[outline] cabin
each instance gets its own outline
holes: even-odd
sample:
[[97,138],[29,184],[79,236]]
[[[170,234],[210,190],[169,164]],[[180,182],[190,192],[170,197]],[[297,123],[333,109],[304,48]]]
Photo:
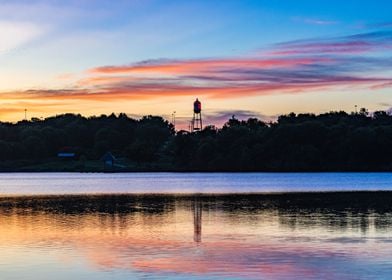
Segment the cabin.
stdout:
[[73,147],[64,147],[60,149],[57,154],[57,158],[61,159],[70,160],[77,160],[79,157],[79,153],[77,148]]

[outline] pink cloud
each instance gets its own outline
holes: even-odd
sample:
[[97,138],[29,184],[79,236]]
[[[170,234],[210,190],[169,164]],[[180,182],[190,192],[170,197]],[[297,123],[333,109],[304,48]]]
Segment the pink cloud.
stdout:
[[214,70],[223,69],[232,69],[245,67],[254,68],[265,68],[288,67],[294,67],[298,65],[310,64],[325,60],[321,58],[284,58],[272,59],[250,58],[245,59],[237,58],[239,59],[230,58],[228,59],[204,59],[198,60],[168,61],[152,61],[148,63],[142,63],[125,66],[107,66],[99,67],[88,70],[89,73],[96,74],[127,74],[138,73],[151,74],[155,73],[180,75],[181,74],[194,74],[209,71],[210,69]]

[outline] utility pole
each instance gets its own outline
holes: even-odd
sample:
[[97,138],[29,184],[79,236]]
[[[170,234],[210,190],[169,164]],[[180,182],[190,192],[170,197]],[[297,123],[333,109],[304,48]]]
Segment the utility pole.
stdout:
[[176,115],[175,117],[176,111],[173,111],[172,116],[172,123],[175,129],[176,123]]
[[27,120],[27,109],[24,109],[24,120]]

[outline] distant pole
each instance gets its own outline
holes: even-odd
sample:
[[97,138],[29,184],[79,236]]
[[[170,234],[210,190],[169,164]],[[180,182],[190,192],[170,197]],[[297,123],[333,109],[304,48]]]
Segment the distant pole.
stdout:
[[355,114],[357,114],[358,113],[357,108],[359,106],[355,105]]
[[176,112],[177,111],[173,111],[172,116],[172,123],[175,129],[176,123],[176,114],[175,116]]
[[24,109],[24,120],[27,120],[27,109]]

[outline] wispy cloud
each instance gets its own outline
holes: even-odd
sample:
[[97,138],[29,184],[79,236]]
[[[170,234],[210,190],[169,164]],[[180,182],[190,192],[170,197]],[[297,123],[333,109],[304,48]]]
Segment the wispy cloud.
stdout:
[[18,21],[0,21],[0,54],[2,54],[10,52],[37,38],[42,35],[47,31],[47,28],[44,26],[28,22]]
[[299,58],[269,59],[253,57],[254,58],[237,58],[215,59],[182,60],[151,60],[138,63],[132,65],[120,66],[108,66],[98,67],[90,70],[91,73],[95,74],[138,73],[154,73],[183,74],[190,74],[200,72],[205,72],[211,69],[233,69],[245,66],[253,68],[262,68],[293,67],[299,64],[310,64],[318,61],[322,59],[303,59]]
[[385,107],[392,107],[392,104],[390,103],[385,102],[381,102],[377,104],[380,106]]
[[339,23],[338,21],[322,19],[318,18],[311,18],[297,17],[293,17],[293,20],[298,22],[302,22],[307,24],[318,25],[334,25]]
[[231,118],[234,117],[237,119],[242,120],[246,120],[250,118],[256,118],[265,122],[268,122],[276,120],[278,116],[272,116],[266,115],[256,111],[246,110],[216,110],[214,111],[208,111],[205,113],[205,117],[207,118],[210,123],[213,123],[219,126],[222,125],[226,122]]
[[275,45],[275,50],[271,51],[271,54],[280,55],[301,55],[308,56],[311,54],[346,54],[344,55],[366,53],[379,51],[392,50],[392,31],[377,31],[375,32],[363,33],[347,36],[328,38],[321,38],[301,40],[280,43]]
[[383,29],[388,29],[392,28],[392,21],[384,21],[386,22],[381,22],[369,24],[365,25],[364,27],[368,28]]

